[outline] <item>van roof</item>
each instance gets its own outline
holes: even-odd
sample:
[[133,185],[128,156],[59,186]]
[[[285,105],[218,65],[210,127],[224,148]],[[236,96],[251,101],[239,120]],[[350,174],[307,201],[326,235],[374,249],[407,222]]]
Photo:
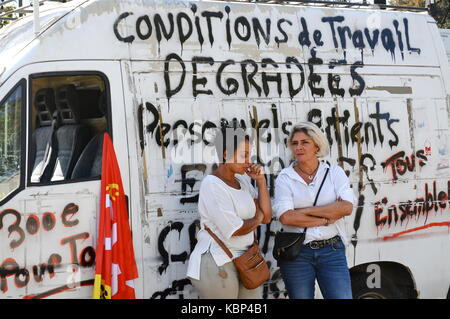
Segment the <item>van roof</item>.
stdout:
[[[114,36],[111,19],[108,14],[118,15],[122,12],[126,11],[128,6],[137,5],[135,1],[103,0],[73,0],[65,3],[45,1],[40,7],[40,18],[41,30],[39,34],[34,34],[34,22],[32,14],[21,18],[0,30],[0,85],[16,70],[24,65],[40,61],[68,60],[77,59],[108,59],[119,60],[125,58],[126,50],[122,50],[124,43],[117,43],[113,46],[111,40],[117,40]],[[302,11],[308,7],[314,10],[324,10],[328,16],[334,10],[345,12],[378,12],[383,15],[419,15],[430,21],[434,20],[424,12],[403,12],[363,7],[362,11],[340,6],[319,6],[308,3],[277,2],[272,6],[292,6],[303,7]],[[186,7],[190,1],[170,0],[141,0],[142,5],[149,8],[162,5],[170,7],[181,5]],[[266,2],[257,3],[248,1],[229,1],[236,5],[254,5],[268,6]],[[202,1],[198,3],[223,5],[224,1]],[[86,28],[91,30],[86,34]]]
[[[47,1],[42,3],[39,8],[41,29],[38,35],[34,33],[34,19],[32,14],[30,14],[13,21],[9,24],[0,29],[0,50],[2,57],[0,61],[0,79],[7,66],[9,68],[14,56],[17,61],[17,56],[34,40],[40,36],[50,27],[77,7],[88,0],[75,0],[65,3]],[[7,62],[9,65],[5,66]]]

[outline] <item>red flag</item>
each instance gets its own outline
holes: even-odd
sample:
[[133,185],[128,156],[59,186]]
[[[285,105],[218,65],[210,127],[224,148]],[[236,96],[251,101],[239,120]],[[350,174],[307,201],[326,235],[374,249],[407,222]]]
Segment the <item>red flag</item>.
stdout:
[[96,271],[93,294],[94,299],[135,299],[134,280],[138,275],[128,217],[126,201],[119,168],[113,145],[108,133],[104,133],[102,160],[102,169],[101,190],[99,222],[97,248],[96,253]]

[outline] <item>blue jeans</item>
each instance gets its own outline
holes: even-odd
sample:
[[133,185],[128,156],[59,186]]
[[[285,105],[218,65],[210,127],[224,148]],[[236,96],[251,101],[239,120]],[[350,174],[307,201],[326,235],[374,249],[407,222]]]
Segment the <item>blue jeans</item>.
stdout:
[[352,299],[352,292],[350,276],[345,253],[345,247],[341,240],[333,245],[319,249],[313,249],[308,246],[304,246],[299,256],[294,261],[281,261],[278,263],[282,277],[290,299],[314,299],[315,283],[316,278],[324,299]]

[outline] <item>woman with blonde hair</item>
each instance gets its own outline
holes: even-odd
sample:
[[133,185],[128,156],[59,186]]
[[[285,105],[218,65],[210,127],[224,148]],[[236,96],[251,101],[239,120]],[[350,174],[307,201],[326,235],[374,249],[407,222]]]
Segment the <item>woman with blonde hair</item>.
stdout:
[[[290,298],[295,299],[313,299],[316,279],[324,298],[337,299],[352,299],[352,294],[350,277],[346,259],[345,248],[347,244],[347,239],[343,217],[351,214],[355,197],[349,184],[349,180],[342,168],[336,165],[330,165],[318,159],[329,155],[329,144],[325,135],[314,123],[303,122],[294,126],[289,137],[289,144],[294,161],[291,165],[280,172],[275,182],[274,212],[281,223],[284,231],[291,232],[302,232],[307,228],[303,247],[299,255],[293,260],[278,260],[281,274]],[[313,204],[317,194],[317,205]],[[318,192],[323,180],[323,186]]]

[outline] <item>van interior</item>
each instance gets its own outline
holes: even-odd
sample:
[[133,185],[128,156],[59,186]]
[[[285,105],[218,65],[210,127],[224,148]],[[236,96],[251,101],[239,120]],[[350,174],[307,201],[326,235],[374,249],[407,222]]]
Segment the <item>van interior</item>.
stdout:
[[103,133],[108,131],[108,120],[107,86],[105,80],[99,75],[41,76],[32,78],[31,85],[32,102],[30,128],[29,174],[28,179],[31,184],[45,184],[55,182],[74,180],[99,178],[101,174],[101,163],[103,139]]

